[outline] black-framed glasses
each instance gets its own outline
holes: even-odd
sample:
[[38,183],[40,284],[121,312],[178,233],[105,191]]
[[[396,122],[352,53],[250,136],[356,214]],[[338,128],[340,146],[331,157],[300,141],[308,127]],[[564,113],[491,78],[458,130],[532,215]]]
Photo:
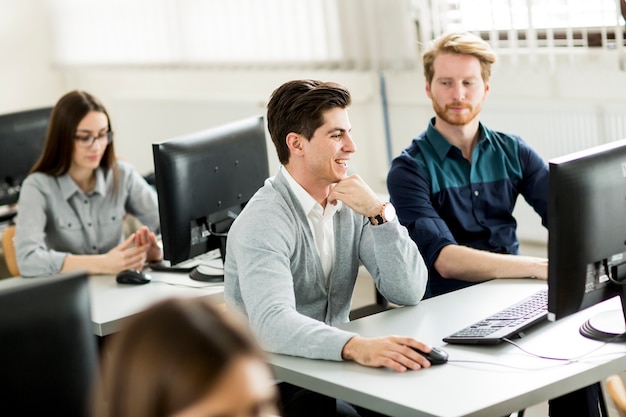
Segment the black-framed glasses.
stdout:
[[107,144],[107,145],[111,143],[113,138],[113,134],[112,130],[107,132],[96,135],[75,135],[74,138],[78,145],[84,148],[88,148],[92,147],[96,140],[101,144]]

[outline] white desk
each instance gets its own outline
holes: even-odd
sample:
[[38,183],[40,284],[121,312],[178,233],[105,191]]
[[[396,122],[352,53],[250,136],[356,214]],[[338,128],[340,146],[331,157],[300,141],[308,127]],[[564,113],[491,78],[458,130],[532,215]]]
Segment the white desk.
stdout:
[[[117,284],[115,276],[107,275],[89,276],[89,283],[91,310],[91,318],[94,335],[105,336],[119,331],[127,319],[140,312],[156,302],[172,297],[205,297],[216,303],[223,303],[223,283],[209,283],[197,281],[190,279],[187,273],[161,272],[147,270],[146,272],[152,276],[152,282],[143,285]],[[4,287],[20,284],[20,280],[34,280],[46,278],[31,278],[14,277],[1,280]]]
[[216,303],[223,303],[223,284],[212,284],[191,280],[186,273],[182,273],[147,271],[153,278],[152,282],[142,285],[123,285],[117,283],[114,276],[102,275],[89,277],[91,305],[91,317],[94,334],[101,336],[105,336],[120,330],[125,320],[145,309],[152,304],[170,297],[207,297]]
[[[305,359],[280,355],[270,355],[270,362],[278,379],[396,417],[411,416],[429,416],[452,417],[466,416],[499,417],[597,382],[609,375],[626,369],[626,344],[603,345],[579,335],[578,328],[590,315],[603,310],[620,308],[619,299],[613,299],[557,322],[545,322],[529,330],[524,338],[514,340],[528,351],[546,356],[572,358],[602,347],[585,357],[582,361],[565,365],[556,361],[534,358],[507,343],[491,346],[448,345],[442,342],[442,338],[503,308],[544,287],[547,283],[534,280],[499,280],[485,283],[421,302],[418,306],[394,309],[348,323],[342,327],[366,336],[408,335],[434,346],[440,346],[449,353],[450,362],[415,372],[398,373],[385,369],[368,368],[351,362],[337,362]],[[485,361],[493,364],[462,362],[455,361]]]

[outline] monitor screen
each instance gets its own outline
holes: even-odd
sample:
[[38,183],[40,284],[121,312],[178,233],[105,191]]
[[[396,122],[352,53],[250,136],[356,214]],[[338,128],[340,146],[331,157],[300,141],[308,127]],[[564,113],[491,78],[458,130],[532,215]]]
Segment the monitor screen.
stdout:
[[0,383],[2,399],[0,403],[0,415],[41,415],[88,416],[92,385],[97,372],[97,345],[91,324],[88,279],[86,273],[79,272],[51,277],[32,279],[13,278],[0,281]]
[[225,255],[225,237],[233,221],[251,197],[263,184],[269,173],[264,123],[261,115],[153,144],[156,186],[158,198],[164,257],[172,266],[215,249],[221,249],[222,259]]
[[37,160],[43,148],[48,124],[52,109],[51,107],[0,115],[0,154],[0,206],[17,203],[21,184]]
[[[622,296],[626,277],[626,140],[621,140],[554,159],[549,162],[548,245],[549,268],[548,279],[549,288],[548,301],[549,318],[555,321],[617,295]],[[624,311],[616,311],[608,321],[606,317],[593,317],[581,327],[581,334],[595,339],[614,340],[624,332],[625,315]],[[601,329],[600,322],[608,322],[608,327]]]

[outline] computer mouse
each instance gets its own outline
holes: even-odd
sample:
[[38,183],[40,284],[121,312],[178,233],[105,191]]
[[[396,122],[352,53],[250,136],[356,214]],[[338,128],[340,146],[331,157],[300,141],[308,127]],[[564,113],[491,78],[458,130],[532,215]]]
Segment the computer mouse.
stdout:
[[123,284],[132,284],[137,285],[149,283],[151,280],[151,276],[142,272],[142,271],[127,269],[129,270],[124,270],[118,273],[116,277],[116,282]]
[[442,364],[447,362],[448,358],[448,353],[442,349],[437,347],[432,347],[431,352],[427,353],[421,351],[417,349],[414,349],[415,351],[423,356],[433,365],[437,365]]

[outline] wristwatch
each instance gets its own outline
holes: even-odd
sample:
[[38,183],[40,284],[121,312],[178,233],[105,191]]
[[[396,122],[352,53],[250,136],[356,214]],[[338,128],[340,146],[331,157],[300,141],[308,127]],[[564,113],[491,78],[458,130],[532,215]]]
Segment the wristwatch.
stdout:
[[396,218],[396,212],[394,206],[389,202],[387,202],[382,205],[381,210],[379,214],[373,217],[368,217],[372,225],[378,225],[383,224],[387,222],[392,221]]

